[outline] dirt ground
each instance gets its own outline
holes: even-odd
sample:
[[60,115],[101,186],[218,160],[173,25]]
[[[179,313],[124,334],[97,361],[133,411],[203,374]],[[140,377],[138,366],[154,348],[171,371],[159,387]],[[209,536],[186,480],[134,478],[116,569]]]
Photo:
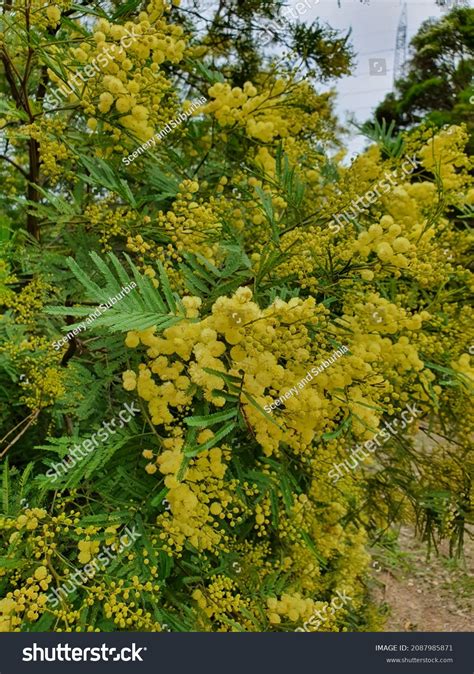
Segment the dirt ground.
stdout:
[[466,538],[463,560],[456,565],[448,558],[446,546],[441,545],[439,558],[433,552],[427,561],[426,546],[414,537],[414,532],[405,527],[401,532],[399,543],[402,554],[399,568],[388,571],[376,563],[374,571],[374,580],[375,584],[374,597],[377,602],[388,604],[389,616],[383,630],[387,632],[431,631],[448,632],[474,631],[473,624],[472,598],[474,590],[474,540]]

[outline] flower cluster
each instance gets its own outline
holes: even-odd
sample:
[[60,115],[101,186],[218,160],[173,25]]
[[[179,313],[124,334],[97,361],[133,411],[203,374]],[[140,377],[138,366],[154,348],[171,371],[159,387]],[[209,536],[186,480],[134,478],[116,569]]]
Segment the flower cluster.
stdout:
[[[376,141],[349,166],[344,163],[330,93],[273,60],[223,65],[222,46],[193,32],[183,13],[162,0],[150,0],[138,9],[118,7],[114,15],[83,18],[79,4],[34,0],[10,3],[2,16],[3,89],[8,93],[0,124],[8,150],[1,167],[7,209],[1,223],[0,298],[0,408],[3,499],[0,520],[0,630],[17,631],[291,631],[309,626],[331,631],[380,629],[380,612],[367,599],[371,541],[380,536],[394,544],[390,524],[420,524],[458,549],[472,504],[467,468],[473,423],[469,396],[474,378],[472,308],[463,303],[474,283],[468,260],[472,237],[466,228],[474,205],[473,160],[466,155],[467,133],[463,125],[439,130],[422,124],[403,135],[400,155]],[[206,100],[191,124],[182,125],[154,148],[154,162],[122,163],[179,114],[185,114],[199,95]],[[331,479],[349,447],[377,448],[382,471],[361,470],[358,479]],[[141,416],[118,431],[92,433],[99,419],[111,419],[122,402],[131,400]],[[55,351],[50,344],[71,321],[69,312],[82,317],[88,334]],[[73,469],[60,480],[47,473],[70,450],[72,437],[84,438]],[[127,299],[127,312],[114,309],[111,293],[132,279],[137,286]],[[412,404],[417,420],[388,437],[386,429]],[[117,556],[123,529],[136,525],[140,541]],[[335,232],[334,219],[353,203],[354,214]],[[440,442],[426,446],[419,436],[439,432]],[[335,606],[334,597],[343,591],[351,605]],[[98,297],[111,302],[89,314]],[[407,157],[416,157],[417,171],[409,171]],[[67,85],[60,99],[47,98]],[[26,79],[14,88],[16,72]]]

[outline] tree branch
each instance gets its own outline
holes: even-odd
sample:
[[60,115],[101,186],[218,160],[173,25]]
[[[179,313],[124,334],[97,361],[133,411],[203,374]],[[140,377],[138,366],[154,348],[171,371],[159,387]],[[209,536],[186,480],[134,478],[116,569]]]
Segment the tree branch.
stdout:
[[0,155],[0,159],[2,159],[6,161],[16,168],[26,179],[28,179],[28,175],[26,171],[12,160],[8,157],[4,155]]

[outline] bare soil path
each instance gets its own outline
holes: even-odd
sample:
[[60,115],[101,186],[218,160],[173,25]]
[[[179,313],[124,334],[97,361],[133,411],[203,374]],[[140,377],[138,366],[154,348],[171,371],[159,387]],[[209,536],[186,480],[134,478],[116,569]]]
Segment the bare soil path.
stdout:
[[446,545],[441,545],[439,558],[433,552],[428,560],[426,556],[426,545],[415,538],[412,530],[403,527],[400,536],[399,543],[405,563],[400,563],[400,567],[389,571],[383,570],[373,575],[377,585],[375,593],[377,601],[387,603],[390,613],[383,631],[404,632],[412,631],[467,632],[474,632],[473,609],[472,599],[474,592],[474,543],[472,539],[466,538],[464,558],[456,564],[448,558]]

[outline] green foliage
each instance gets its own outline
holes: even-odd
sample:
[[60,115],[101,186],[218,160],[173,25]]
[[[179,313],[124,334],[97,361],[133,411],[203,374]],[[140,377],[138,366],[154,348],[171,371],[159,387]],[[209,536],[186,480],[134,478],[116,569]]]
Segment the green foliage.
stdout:
[[423,120],[439,128],[445,124],[466,124],[470,134],[470,151],[474,148],[473,106],[469,99],[474,95],[474,8],[455,8],[450,12],[437,20],[429,20],[424,23],[411,43],[412,50],[406,77],[397,82],[397,92],[389,94],[376,110],[376,118],[381,123],[385,120],[387,124],[395,124],[397,129],[409,128]]
[[395,123],[395,119],[388,125],[384,118],[380,124],[376,118],[373,123],[367,121],[363,126],[354,124],[366,137],[380,145],[384,158],[396,158],[404,154],[404,143],[401,134],[394,134]]
[[[150,279],[140,274],[137,268],[126,254],[125,257],[132,271],[132,277],[114,254],[109,253],[107,257],[114,271],[95,253],[90,251],[90,257],[106,282],[105,287],[100,287],[79,266],[71,257],[67,261],[70,269],[86,291],[88,299],[96,303],[99,308],[102,303],[118,295],[123,288],[131,283],[136,283],[137,291],[117,300],[117,308],[111,307],[111,311],[94,319],[95,328],[107,327],[113,332],[122,332],[126,329],[143,330],[155,324],[160,330],[177,323],[181,318],[175,313],[179,310],[184,311],[177,296],[173,293],[162,267],[159,267],[163,297],[155,289]],[[97,307],[55,307],[44,307],[47,314],[58,316],[89,316]],[[78,322],[68,326],[69,330],[82,325]]]
[[235,291],[238,287],[247,283],[251,277],[251,264],[241,245],[228,243],[222,245],[224,260],[220,270],[199,253],[184,252],[183,257],[185,262],[180,264],[180,268],[188,290],[193,294],[205,300],[204,307],[208,307],[219,297]]
[[[3,145],[0,169],[6,192],[0,198],[0,407],[2,475],[0,630],[162,630],[165,624],[177,631],[290,631],[347,584],[357,599],[327,627],[332,630],[378,630],[377,612],[367,594],[368,546],[378,542],[388,560],[396,557],[395,528],[414,523],[430,547],[448,539],[453,555],[462,553],[463,535],[472,517],[467,460],[469,373],[466,362],[468,311],[461,303],[469,285],[467,225],[472,217],[471,161],[463,154],[462,130],[438,139],[442,156],[424,158],[423,168],[391,195],[368,205],[339,233],[330,227],[333,216],[367,191],[386,169],[399,169],[406,153],[437,149],[425,127],[402,136],[396,115],[362,129],[376,146],[346,168],[332,149],[342,147],[328,94],[319,94],[316,82],[348,73],[352,58],[349,37],[322,25],[283,21],[287,30],[274,30],[284,4],[258,0],[223,2],[207,11],[197,2],[171,9],[162,22],[152,3],[113,2],[67,6],[57,21],[39,8],[42,22],[32,28],[26,14],[6,8],[0,21],[7,34],[0,76]],[[445,44],[449,65],[435,73],[444,37],[437,26],[423,28],[416,70],[403,88],[404,101],[390,100],[398,115],[424,115],[441,89],[444,104],[427,115],[432,123],[455,115],[468,102],[466,81],[471,72],[471,13],[453,13]],[[414,429],[398,435],[361,472],[333,485],[328,473],[354,443],[372,436],[409,398],[424,406],[421,433],[444,438],[435,448],[419,450],[413,444]],[[150,34],[123,60],[89,78],[61,107],[43,101],[77,69],[82,72],[103,38],[115,45],[127,19],[152,32],[159,22],[160,38]],[[30,587],[57,588],[126,525],[138,527],[139,543],[54,607],[30,601]],[[177,127],[161,143],[128,165],[122,160],[156,128],[177,117],[185,98],[200,94],[212,104]],[[55,466],[91,438],[133,400],[141,411],[54,478]],[[329,357],[344,342],[351,348],[347,360],[296,389],[306,372]],[[280,61],[262,50],[259,39],[273,32],[272,48],[291,50]],[[370,318],[382,307],[393,314],[388,325],[375,325]],[[293,387],[294,398],[269,409],[268,404]],[[458,40],[470,55],[458,62]]]

